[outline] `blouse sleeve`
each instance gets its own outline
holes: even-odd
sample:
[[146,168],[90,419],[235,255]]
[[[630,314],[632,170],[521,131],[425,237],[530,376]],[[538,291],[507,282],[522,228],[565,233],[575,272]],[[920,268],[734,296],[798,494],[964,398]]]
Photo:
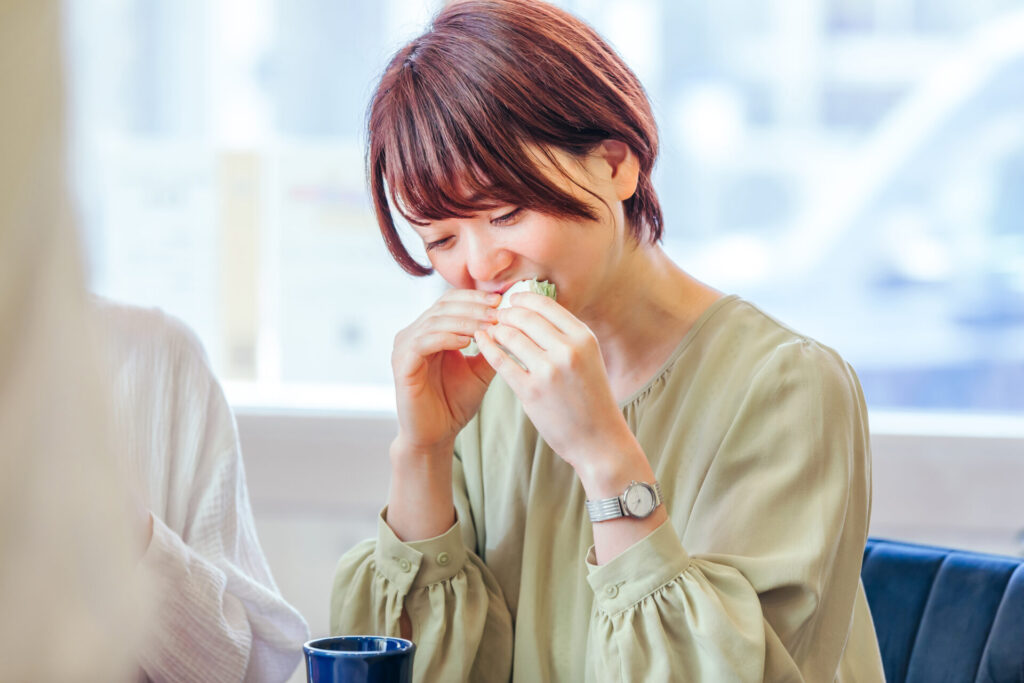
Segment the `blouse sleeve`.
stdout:
[[138,566],[157,600],[140,655],[140,664],[149,681],[202,681],[268,683],[286,680],[301,660],[301,643],[309,636],[304,618],[281,597],[261,548],[248,495],[241,447],[233,415],[197,336],[182,323],[157,311],[97,302],[107,339],[115,397],[118,436],[126,445],[126,474],[142,487],[142,497],[153,516],[153,536]]
[[460,460],[455,458],[453,475],[457,520],[447,532],[435,538],[409,543],[402,542],[384,521],[386,510],[379,516],[377,538],[362,542],[342,557],[335,573],[331,604],[331,633],[367,633],[400,636],[399,620],[404,606],[412,624],[412,639],[417,646],[414,662],[414,681],[471,681],[507,683],[511,676],[513,634],[511,614],[497,580],[474,551],[475,534],[466,495]]
[[692,510],[672,510],[671,486],[666,497],[671,520],[603,566],[594,565],[592,550],[588,562],[588,579],[596,596],[588,643],[587,680],[788,681],[833,681],[851,625],[870,508],[870,480],[866,412],[859,386],[849,367],[833,352],[802,339],[779,347],[759,370],[711,461]]
[[246,487],[242,459],[229,409],[218,387],[213,386],[203,442],[211,447],[201,448],[188,502],[188,523],[178,532],[154,514],[152,539],[140,563],[155,594],[160,596],[159,609],[142,655],[142,666],[151,681],[244,681],[248,683],[270,683],[286,680],[299,663],[302,642],[309,636],[304,618],[280,596],[259,544]]

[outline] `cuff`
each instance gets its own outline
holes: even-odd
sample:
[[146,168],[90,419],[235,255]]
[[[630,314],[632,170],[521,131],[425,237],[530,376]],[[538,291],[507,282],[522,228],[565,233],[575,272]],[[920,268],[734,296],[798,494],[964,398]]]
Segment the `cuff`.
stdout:
[[685,571],[690,562],[689,556],[683,547],[670,520],[666,520],[647,536],[634,544],[604,565],[596,565],[594,546],[589,549],[586,560],[589,582],[594,593],[596,607],[607,614],[615,613],[630,607],[673,580]]
[[183,540],[155,514],[152,539],[139,565],[142,580],[152,599],[145,632],[139,638],[144,645],[138,654],[139,664],[150,680],[230,680],[238,672],[245,671],[250,652],[249,643],[226,636],[221,627],[228,612],[223,602],[227,578],[225,574],[186,545]]
[[386,523],[385,519],[387,507],[378,516],[378,539],[375,551],[375,562],[378,571],[403,592],[452,579],[462,570],[466,560],[466,550],[461,533],[461,526],[458,518],[449,530],[433,538],[407,543],[400,540]]
[[[191,597],[209,590],[220,593],[227,581],[225,573],[199,555],[183,541],[181,537],[154,514],[153,519],[153,534],[150,542],[138,565],[142,573],[142,579],[155,596],[154,602],[158,612],[164,615],[172,610],[171,605],[179,605],[172,609],[192,610],[183,606],[190,604]],[[210,605],[211,610],[216,606]]]
[[170,573],[175,571],[186,562],[189,550],[178,534],[173,531],[156,515],[152,514],[153,526],[152,535],[149,543],[139,563],[140,568],[149,573],[150,580],[156,580],[164,578]]

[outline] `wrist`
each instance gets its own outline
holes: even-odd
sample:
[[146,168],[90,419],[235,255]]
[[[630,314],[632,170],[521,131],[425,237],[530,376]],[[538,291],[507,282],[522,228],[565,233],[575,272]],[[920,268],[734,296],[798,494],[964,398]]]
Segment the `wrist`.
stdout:
[[621,495],[630,481],[653,482],[655,478],[648,460],[634,439],[632,447],[616,448],[604,448],[599,452],[594,452],[582,459],[576,469],[577,475],[580,479],[589,500],[596,500]]
[[411,468],[416,470],[429,469],[435,469],[439,466],[450,470],[454,449],[454,441],[426,446],[411,443],[400,434],[391,443],[389,449],[389,458],[393,468]]
[[385,521],[400,540],[410,542],[435,537],[447,531],[455,521],[455,513],[452,486],[453,448],[412,449],[399,437],[393,442],[389,452],[391,463],[391,476],[388,509]]

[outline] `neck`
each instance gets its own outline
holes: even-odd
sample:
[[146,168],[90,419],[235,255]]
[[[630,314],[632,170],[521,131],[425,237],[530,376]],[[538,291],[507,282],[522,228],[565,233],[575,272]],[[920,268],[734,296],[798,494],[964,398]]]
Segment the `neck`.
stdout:
[[598,338],[608,374],[617,397],[621,399],[646,382],[676,348],[695,321],[720,294],[692,278],[669,259],[660,246],[646,243],[629,247],[603,289],[579,315]]

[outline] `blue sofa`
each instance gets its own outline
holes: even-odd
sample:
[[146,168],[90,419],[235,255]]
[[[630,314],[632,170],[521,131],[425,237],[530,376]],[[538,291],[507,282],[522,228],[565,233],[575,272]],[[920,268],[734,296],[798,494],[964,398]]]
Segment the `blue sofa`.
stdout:
[[887,683],[1024,683],[1024,559],[945,549],[871,538],[865,549],[862,578],[879,640]]

